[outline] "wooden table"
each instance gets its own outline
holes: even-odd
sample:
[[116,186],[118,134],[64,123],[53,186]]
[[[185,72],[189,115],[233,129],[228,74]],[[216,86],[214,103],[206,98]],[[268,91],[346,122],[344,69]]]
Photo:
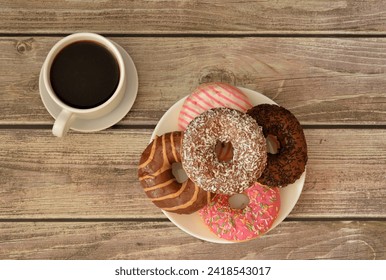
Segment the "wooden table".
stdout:
[[[386,1],[325,0],[295,1],[96,1],[75,1],[2,0],[0,7],[0,259],[386,259],[386,26],[385,19]],[[303,125],[309,149],[309,158],[306,181],[299,201],[287,219],[263,238],[230,246],[208,243],[190,236],[177,228],[146,197],[137,180],[137,166],[141,152],[147,145],[154,127],[168,108],[200,84],[209,81],[222,81],[258,91],[292,111]],[[138,97],[132,109],[124,119],[112,128],[96,133],[71,132],[62,140],[51,135],[53,120],[40,99],[38,81],[39,71],[50,48],[65,35],[80,31],[100,33],[121,45],[132,57],[138,69],[139,79]]]

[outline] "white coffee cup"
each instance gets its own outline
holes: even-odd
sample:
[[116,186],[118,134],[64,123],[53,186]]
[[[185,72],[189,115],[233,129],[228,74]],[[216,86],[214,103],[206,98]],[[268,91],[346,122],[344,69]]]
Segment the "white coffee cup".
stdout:
[[[125,64],[121,54],[116,45],[103,36],[93,33],[76,33],[63,38],[54,45],[48,54],[43,65],[42,74],[43,82],[49,96],[56,105],[61,108],[61,111],[56,118],[52,131],[54,135],[60,137],[64,136],[71,127],[71,125],[77,118],[84,119],[96,119],[104,116],[112,112],[119,104],[125,94],[127,83]],[[107,101],[95,107],[84,109],[75,108],[63,102],[55,93],[51,84],[50,75],[51,66],[55,58],[64,47],[80,41],[85,41],[94,42],[106,48],[113,56],[115,58],[119,68],[119,79],[118,84],[114,92]]]

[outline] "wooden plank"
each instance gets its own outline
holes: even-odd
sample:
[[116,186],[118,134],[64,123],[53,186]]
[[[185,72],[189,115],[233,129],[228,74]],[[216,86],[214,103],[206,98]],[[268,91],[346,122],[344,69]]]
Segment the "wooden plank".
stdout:
[[[163,218],[163,214],[151,203],[142,190],[137,179],[137,166],[141,153],[147,145],[151,134],[151,130],[142,130],[112,129],[93,134],[70,133],[67,137],[60,139],[54,137],[49,130],[12,130],[1,129],[0,137],[0,218],[6,219],[29,218]],[[381,129],[305,129],[309,151],[309,159],[305,186],[299,201],[290,216],[300,218],[359,217],[386,218],[386,190],[385,186],[386,146],[386,131]]]
[[22,130],[7,131],[1,130],[1,152],[0,185],[3,186],[0,191],[1,217],[10,217],[39,217],[145,217],[149,215],[161,216],[159,209],[149,202],[146,196],[140,187],[137,177],[137,166],[141,152],[146,146],[150,138],[149,131],[112,131],[98,134],[74,134],[62,139],[53,138],[50,131]]
[[386,222],[380,221],[301,222],[284,222],[264,237],[244,243],[233,244],[231,252],[228,246],[204,242],[188,235],[180,230],[169,222],[150,222],[135,221],[131,222],[76,222],[72,223],[58,222],[3,222],[0,231],[0,259],[7,259],[368,259],[386,259]]
[[46,1],[42,2],[37,0],[23,1],[5,0],[0,5],[0,33],[69,33],[83,30],[106,33],[129,34],[179,34],[183,33],[200,34],[262,34],[288,34],[300,33],[315,34],[385,34],[384,20],[386,5],[382,0],[365,1],[350,0],[340,1],[330,0],[292,1],[288,0],[282,1],[233,1],[229,0],[203,1],[101,1],[94,0],[84,1],[77,0],[67,1]]
[[[303,124],[386,124],[386,38],[357,39],[313,38],[130,38],[112,38],[131,54],[137,66],[140,85],[137,99],[131,111],[120,124],[156,124],[165,111],[178,100],[188,94],[200,83],[210,81],[223,81],[259,91],[293,112]],[[36,37],[38,38],[0,38],[0,85],[0,124],[52,124],[53,119],[45,109],[40,98],[38,82],[39,72],[45,57],[52,46],[59,38]]]

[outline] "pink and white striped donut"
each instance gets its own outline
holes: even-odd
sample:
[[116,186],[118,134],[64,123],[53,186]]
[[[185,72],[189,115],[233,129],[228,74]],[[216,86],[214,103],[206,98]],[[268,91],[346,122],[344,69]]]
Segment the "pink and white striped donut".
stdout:
[[206,110],[219,107],[225,107],[235,109],[244,112],[253,107],[248,97],[239,89],[229,84],[218,82],[204,83],[197,87],[185,101],[180,112],[178,122],[179,130],[184,131],[192,120]]
[[234,209],[230,207],[229,202],[230,196],[218,194],[213,198],[212,202],[200,210],[199,213],[212,232],[216,234],[220,238],[233,241],[246,241],[260,236],[268,231],[277,217],[280,209],[280,197],[279,188],[275,187],[267,187],[257,183],[243,192],[249,197],[249,204],[243,209]]

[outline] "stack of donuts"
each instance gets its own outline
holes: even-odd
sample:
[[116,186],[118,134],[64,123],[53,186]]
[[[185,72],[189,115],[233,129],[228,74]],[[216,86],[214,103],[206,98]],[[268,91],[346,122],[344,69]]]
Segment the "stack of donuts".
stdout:
[[[295,182],[304,172],[307,159],[307,146],[302,128],[294,115],[286,109],[277,105],[263,104],[253,106],[247,96],[239,89],[227,83],[203,83],[186,98],[179,114],[178,125],[179,130],[157,136],[144,150],[139,163],[138,172],[139,180],[146,194],[156,206],[166,211],[181,214],[190,214],[197,211],[211,231],[221,238],[234,241],[244,241],[260,236],[269,230],[278,215],[280,207],[280,194],[279,189]],[[188,178],[180,183],[173,174],[172,164],[180,162]],[[247,198],[244,206],[235,208],[231,202],[234,197],[241,194]],[[269,147],[274,146],[274,152]]]

